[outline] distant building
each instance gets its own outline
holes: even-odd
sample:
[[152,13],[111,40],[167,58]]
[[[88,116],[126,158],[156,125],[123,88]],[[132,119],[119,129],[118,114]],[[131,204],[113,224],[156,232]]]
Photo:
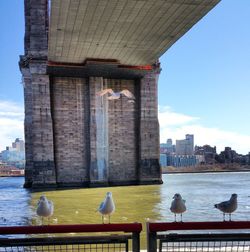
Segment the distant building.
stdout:
[[217,158],[217,159],[220,163],[224,163],[228,164],[233,163],[241,163],[241,159],[239,154],[236,153],[236,151],[232,150],[231,147],[225,147],[225,150],[220,153]]
[[250,151],[246,156],[246,164],[250,165]]
[[24,141],[19,138],[16,138],[15,142],[12,143],[12,146],[7,146],[5,150],[0,153],[0,157],[3,162],[9,165],[16,166],[14,167],[20,168],[24,168],[25,162],[25,156],[24,145]]
[[197,164],[199,161],[196,157],[195,155],[167,155],[167,166],[182,167],[188,167],[197,165]]
[[185,139],[183,140],[176,140],[176,155],[193,155],[194,153],[194,135],[188,134],[187,134]]
[[164,143],[160,144],[160,162],[162,166],[186,167],[190,166],[194,166],[198,163],[201,158],[196,158],[194,154],[194,135],[186,134],[186,139],[182,140],[176,140],[176,145],[173,145],[172,140],[171,138],[167,139],[166,143]]
[[197,164],[205,164],[205,156],[203,155],[194,155],[196,156]]
[[172,147],[173,143],[172,145],[172,139],[170,138],[166,140],[168,141],[167,142],[166,141],[167,147]]
[[175,145],[172,144],[172,139],[167,139],[167,142],[165,143],[161,143],[160,146],[160,153],[175,153]]
[[19,138],[16,138],[15,142],[12,143],[12,148],[13,148],[20,152],[24,152],[25,150],[25,146],[24,141]]
[[212,147],[209,145],[205,145],[203,146],[195,146],[195,152],[194,150],[195,155],[203,155],[204,157],[204,163],[209,164],[214,164],[215,162],[216,154],[217,156],[216,150],[216,146]]
[[160,154],[160,165],[163,167],[167,166],[167,155],[165,154]]

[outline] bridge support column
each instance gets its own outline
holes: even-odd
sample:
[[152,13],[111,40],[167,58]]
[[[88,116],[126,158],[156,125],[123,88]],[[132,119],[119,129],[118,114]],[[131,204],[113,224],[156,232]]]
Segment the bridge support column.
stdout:
[[56,181],[53,144],[53,131],[51,114],[50,83],[49,76],[46,74],[47,70],[47,57],[48,45],[47,41],[48,21],[48,4],[47,0],[25,0],[25,55],[21,57],[19,64],[23,75],[25,106],[25,136],[26,156],[25,179],[25,187],[38,187],[43,186],[47,187],[55,185]]
[[157,97],[159,69],[158,68],[155,72],[146,74],[141,80],[140,85],[140,117],[139,121],[140,129],[140,135],[139,158],[139,180],[141,184],[158,183],[162,183],[160,166],[159,161],[159,134],[158,111],[158,99]]
[[55,185],[56,180],[53,145],[53,133],[51,113],[50,86],[49,76],[42,71],[46,69],[46,64],[36,63],[30,63],[28,68],[22,70],[24,75],[24,85],[25,107],[25,133],[26,155],[25,185],[25,187],[38,187],[45,186],[47,187]]

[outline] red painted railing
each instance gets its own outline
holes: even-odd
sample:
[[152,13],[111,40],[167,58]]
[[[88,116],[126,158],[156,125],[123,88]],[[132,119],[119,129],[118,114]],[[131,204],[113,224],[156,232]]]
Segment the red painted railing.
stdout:
[[[66,225],[54,225],[32,226],[18,226],[0,227],[0,236],[5,235],[11,235],[11,238],[0,238],[0,252],[2,248],[8,249],[5,251],[17,251],[17,247],[21,251],[34,251],[31,249],[42,251],[44,246],[51,246],[51,250],[56,247],[58,252],[63,245],[63,251],[71,251],[74,245],[77,251],[89,251],[89,249],[93,247],[94,251],[129,251],[128,241],[131,241],[131,250],[134,252],[140,252],[140,233],[142,230],[142,223],[127,223],[125,224],[88,224]],[[83,236],[71,237],[56,237],[52,236],[40,237],[30,237],[20,238],[16,237],[12,238],[12,235],[17,235],[22,234],[26,235],[35,234],[51,234],[53,233],[77,233],[86,234]],[[111,235],[97,234],[93,236],[85,236],[89,233],[100,233],[105,232],[112,233]],[[129,234],[123,235],[119,232],[129,233]],[[119,234],[112,234],[115,232]]]
[[[244,230],[250,229],[250,221],[226,221],[222,222],[183,222],[161,223],[147,223],[147,243],[148,251],[152,252],[161,251],[168,251],[176,248],[168,246],[168,242],[176,243],[180,243],[184,241],[189,241],[188,246],[191,247],[192,242],[197,245],[197,241],[201,241],[202,240],[207,242],[222,241],[231,241],[231,243],[236,240],[239,242],[244,241],[243,246],[250,248],[250,232],[238,233],[236,234],[231,231],[234,230]],[[180,234],[175,231],[183,231],[192,230],[191,234]],[[231,233],[225,232],[227,233],[210,232],[212,230],[227,230]],[[182,243],[182,249],[185,249],[185,251],[189,251],[190,248],[187,248]],[[212,247],[220,250],[214,242]],[[166,234],[158,234],[158,232],[169,232]],[[166,250],[162,249],[162,244],[165,244]],[[204,231],[203,233],[195,232],[199,230]],[[180,245],[176,245],[176,247],[180,248]],[[249,244],[245,245],[246,240]],[[192,249],[196,249],[197,252],[197,248],[192,247]],[[211,230],[208,232],[204,232],[206,231]],[[170,230],[172,234],[169,233]]]
[[238,222],[232,221],[226,221],[222,222],[182,222],[162,223],[147,223],[148,229],[148,231],[153,232],[167,231],[174,230],[210,230],[214,229],[218,230],[229,229],[250,229],[250,221],[236,221]]
[[125,224],[87,224],[65,225],[54,225],[32,226],[18,226],[0,227],[0,235],[7,234],[34,234],[57,233],[80,233],[103,232],[111,232],[140,233],[142,230],[142,224],[140,223],[129,223]]

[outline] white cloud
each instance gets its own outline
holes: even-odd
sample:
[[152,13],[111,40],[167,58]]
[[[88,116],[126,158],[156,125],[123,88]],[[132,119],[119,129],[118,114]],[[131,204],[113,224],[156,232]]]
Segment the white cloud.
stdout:
[[[235,132],[226,131],[216,128],[210,128],[199,124],[199,118],[179,113],[172,111],[170,107],[159,107],[159,114],[158,112],[160,127],[160,134],[161,142],[166,142],[166,138],[172,138],[175,143],[175,139],[184,139],[186,134],[194,134],[194,138],[195,144],[201,146],[207,144],[217,147],[217,152],[223,151],[226,146],[231,147],[239,153],[242,154],[247,154],[250,150],[250,135],[245,135]],[[0,150],[4,150],[6,146],[10,146],[13,141],[18,137],[24,139],[24,109],[22,105],[7,101],[0,101]]]
[[196,121],[200,118],[193,117],[178,113],[173,112],[170,107],[159,107],[158,110],[159,110],[158,117],[159,115],[159,120],[161,123],[161,127],[165,127],[172,126],[181,125],[192,122]]
[[24,117],[24,110],[22,105],[18,104],[8,101],[0,101],[0,151],[5,149],[7,145],[8,146],[11,146],[11,144],[15,139],[16,138],[24,138],[24,121],[23,123]]
[[194,134],[194,139],[195,145],[201,146],[207,144],[217,147],[217,153],[221,152],[226,146],[230,147],[235,150],[240,154],[247,154],[250,150],[250,135],[245,135],[235,132],[225,131],[221,129],[215,128],[210,128],[199,124],[199,118],[181,114],[173,112],[169,107],[163,107],[165,108],[160,108],[158,113],[160,126],[160,138],[162,143],[165,142],[167,138],[171,138],[175,144],[175,140],[184,139],[186,134]]

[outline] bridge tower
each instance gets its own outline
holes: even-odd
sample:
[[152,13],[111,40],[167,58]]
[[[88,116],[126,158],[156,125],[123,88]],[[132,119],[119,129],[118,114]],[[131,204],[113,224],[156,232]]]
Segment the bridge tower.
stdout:
[[[159,56],[190,28],[218,2],[214,0],[205,1],[171,1],[138,1],[78,0],[74,1],[60,0],[25,0],[25,53],[20,58],[19,63],[23,78],[25,105],[25,143],[26,151],[25,188],[77,186],[81,187],[140,184],[157,184],[162,183],[159,161],[159,132],[157,100],[157,84],[160,71]],[[106,95],[100,97],[96,94],[107,87],[117,91],[127,89],[135,95],[134,103],[124,96],[116,100],[108,100]]]

